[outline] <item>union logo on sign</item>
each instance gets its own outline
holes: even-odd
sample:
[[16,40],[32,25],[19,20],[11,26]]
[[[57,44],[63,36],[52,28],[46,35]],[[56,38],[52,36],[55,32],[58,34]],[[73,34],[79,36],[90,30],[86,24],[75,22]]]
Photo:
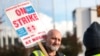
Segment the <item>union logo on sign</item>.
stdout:
[[22,37],[28,34],[24,27],[21,28],[16,30],[17,33],[19,37]]
[[31,7],[33,6],[27,6],[29,7],[25,7],[25,9],[28,14],[33,13],[35,12],[33,8]]

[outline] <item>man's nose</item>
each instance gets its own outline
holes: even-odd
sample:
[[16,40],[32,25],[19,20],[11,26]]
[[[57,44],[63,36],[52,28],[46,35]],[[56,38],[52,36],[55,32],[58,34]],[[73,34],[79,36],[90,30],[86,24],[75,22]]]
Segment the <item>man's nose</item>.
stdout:
[[56,44],[58,44],[60,42],[57,40],[55,40]]

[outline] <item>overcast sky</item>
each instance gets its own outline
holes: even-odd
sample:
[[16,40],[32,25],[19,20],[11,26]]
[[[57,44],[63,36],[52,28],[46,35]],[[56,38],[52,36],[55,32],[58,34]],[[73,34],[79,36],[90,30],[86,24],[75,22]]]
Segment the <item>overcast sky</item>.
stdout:
[[[52,28],[52,24],[54,24],[52,22],[54,18],[55,20],[56,28],[60,30],[62,33],[62,34],[66,32],[67,31],[72,31],[73,28],[72,21],[73,20],[72,15],[73,10],[80,7],[93,7],[97,5],[95,4],[100,4],[100,1],[98,0],[87,0],[89,1],[85,0],[29,0],[31,1],[34,8],[41,16],[41,19],[42,17],[44,22],[48,28]],[[25,0],[1,0],[0,3],[0,8],[1,6],[0,11],[0,15],[1,17],[4,13],[4,16],[1,18],[5,21],[4,25],[5,24],[9,26],[11,26],[10,22],[9,21],[9,20],[5,14],[4,10],[9,7],[22,2],[27,1]]]

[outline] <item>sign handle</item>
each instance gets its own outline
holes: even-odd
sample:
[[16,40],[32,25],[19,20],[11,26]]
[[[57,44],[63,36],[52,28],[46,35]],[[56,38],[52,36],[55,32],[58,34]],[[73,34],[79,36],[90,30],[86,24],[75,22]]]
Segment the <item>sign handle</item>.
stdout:
[[45,56],[49,56],[48,55],[46,51],[41,42],[37,42],[41,50],[42,50],[45,55]]

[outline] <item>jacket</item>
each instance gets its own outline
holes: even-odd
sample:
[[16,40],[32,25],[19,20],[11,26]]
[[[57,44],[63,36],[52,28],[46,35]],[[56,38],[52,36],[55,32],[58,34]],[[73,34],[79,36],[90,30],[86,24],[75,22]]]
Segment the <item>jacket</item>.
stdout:
[[[32,52],[30,56],[45,56],[41,50],[36,50]],[[65,56],[65,55],[59,52],[56,52],[56,56]]]

